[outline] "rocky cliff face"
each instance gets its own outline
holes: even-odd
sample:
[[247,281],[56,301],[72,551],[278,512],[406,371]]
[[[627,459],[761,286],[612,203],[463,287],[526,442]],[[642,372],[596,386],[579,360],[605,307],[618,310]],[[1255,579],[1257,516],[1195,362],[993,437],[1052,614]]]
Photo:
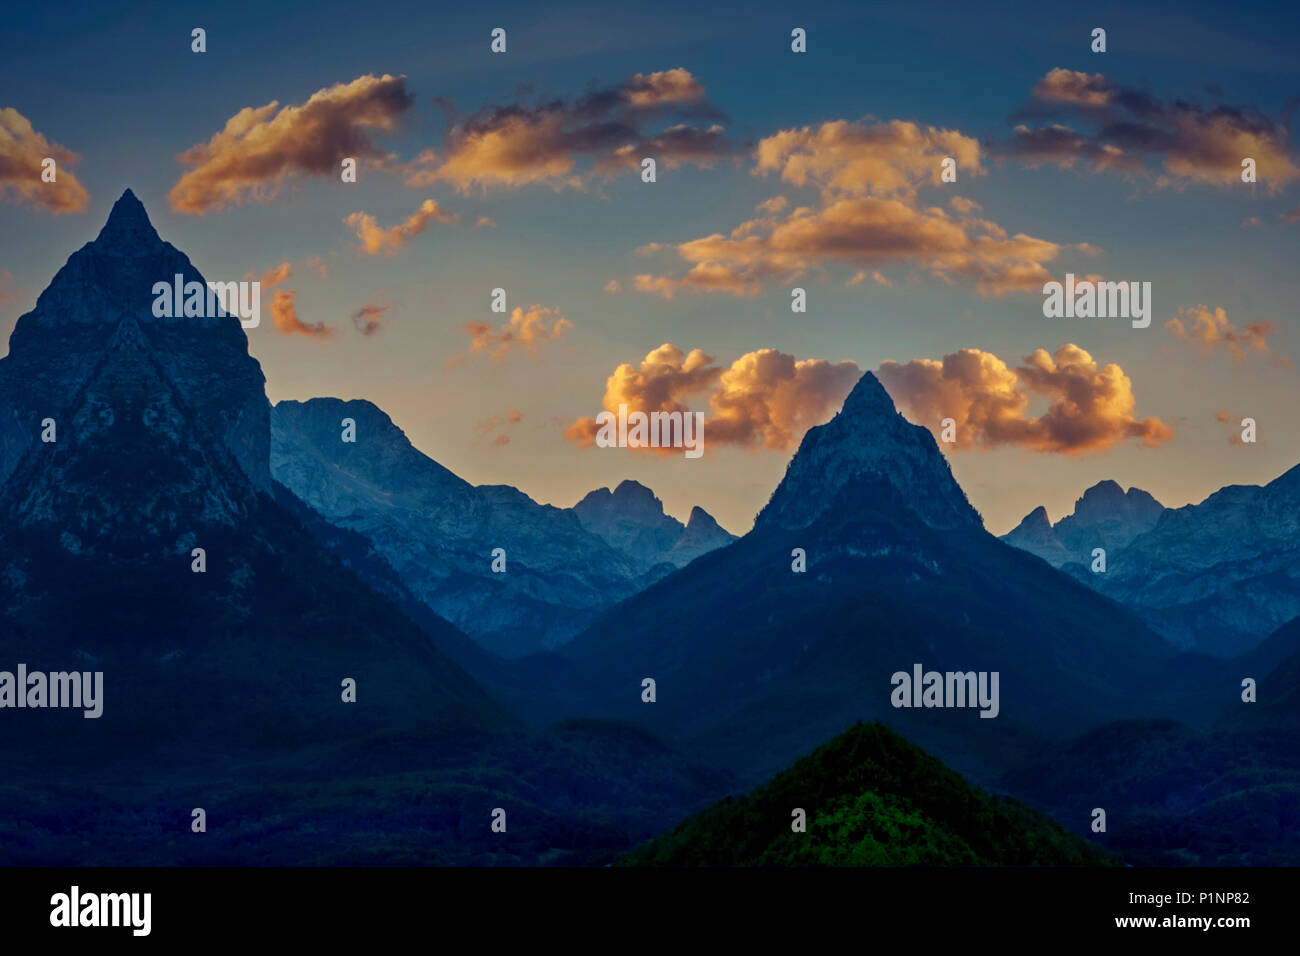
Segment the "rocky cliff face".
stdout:
[[832,501],[855,501],[857,507],[870,508],[882,489],[892,489],[925,524],[936,529],[981,528],[983,522],[958,485],[928,429],[908,422],[895,408],[891,399],[872,373],[865,373],[847,398],[841,411],[828,423],[808,430],[785,476],[756,520],[756,528],[780,527],[794,530],[808,525],[825,514]]
[[1106,574],[1090,574],[1082,567],[1067,566],[1079,579],[1136,610],[1176,645],[1222,656],[1233,656],[1248,650],[1300,613],[1300,552],[1295,545],[1300,532],[1300,469],[1298,465],[1265,486],[1226,486],[1199,504],[1165,510],[1152,528],[1108,555]]
[[572,508],[586,528],[599,536],[630,559],[643,574],[667,563],[669,570],[681,567],[702,554],[736,540],[734,536],[722,529],[710,515],[698,506],[693,509],[687,526],[664,512],[662,503],[650,489],[633,480],[624,480],[612,492],[607,488],[593,490]]
[[[573,510],[542,505],[511,486],[473,486],[418,450],[382,410],[368,402],[320,398],[304,402],[282,401],[272,409],[272,470],[275,478],[335,525],[355,531],[370,539],[416,596],[494,653],[514,657],[562,644],[589,623],[596,614],[696,556],[732,539],[703,513],[693,534],[668,515],[650,490],[634,482],[623,482],[613,494],[604,488],[589,495]],[[343,442],[342,420],[355,421],[356,442]],[[505,549],[505,572],[493,572],[493,550]]]
[[[1106,480],[1086,490],[1072,513],[1051,527],[1041,506],[1002,539],[1034,554],[1132,609],[1176,647],[1230,657],[1246,652],[1300,613],[1300,558],[1293,543],[1300,528],[1300,469],[1300,465],[1265,486],[1226,486],[1199,504],[1170,510],[1136,487],[1124,492],[1116,482]],[[1106,572],[1091,571],[1093,548],[1106,550]]]
[[669,560],[681,568],[703,554],[726,546],[738,538],[721,527],[712,516],[696,505],[690,513],[685,529],[669,553]]
[[1087,489],[1076,502],[1073,512],[1052,526],[1041,506],[1026,516],[1018,526],[1002,538],[1007,543],[1035,554],[1057,567],[1073,562],[1090,564],[1093,548],[1104,548],[1108,555],[1127,545],[1139,535],[1152,529],[1166,509],[1150,494],[1138,488],[1130,488],[1127,493],[1115,481],[1105,480]]
[[[275,478],[337,526],[356,531],[371,540],[418,598],[495,652],[514,657],[565,641],[602,609],[639,589],[642,575],[633,562],[583,526],[573,511],[540,504],[509,486],[473,486],[417,450],[384,412],[369,402],[319,398],[305,402],[281,401],[273,410],[272,470]],[[342,419],[355,421],[356,442],[342,442]],[[505,572],[493,572],[493,550],[505,549]]]
[[220,445],[258,491],[269,491],[269,412],[260,365],[248,354],[247,337],[234,316],[157,318],[153,314],[153,286],[181,274],[183,282],[205,281],[183,253],[159,238],[139,200],[128,189],[116,203],[99,236],[72,255],[39,297],[34,310],[20,317],[10,340],[10,352],[0,363],[0,482],[11,476],[24,455],[41,445],[42,421],[54,418],[57,428],[68,425],[73,403],[89,401],[84,390],[93,375],[109,374],[99,364],[111,352],[117,356],[111,362],[130,362],[132,354],[147,354],[152,374],[179,398],[191,420]]
[[[101,720],[66,723],[58,712],[25,714],[7,739],[63,760],[69,750],[95,761],[165,749],[172,755],[280,751],[403,725],[457,734],[508,726],[504,713],[391,601],[362,584],[272,493],[268,407],[259,364],[249,356],[244,331],[235,317],[160,319],[152,315],[154,282],[204,281],[185,256],[159,239],[139,202],[128,192],[117,202],[100,236],[71,257],[30,312],[20,318],[0,368],[0,418],[7,437],[0,458],[0,633],[11,661],[31,661],[58,670],[93,666],[104,673],[106,699]],[[347,711],[340,699],[340,680],[346,676],[370,693],[363,710]]]

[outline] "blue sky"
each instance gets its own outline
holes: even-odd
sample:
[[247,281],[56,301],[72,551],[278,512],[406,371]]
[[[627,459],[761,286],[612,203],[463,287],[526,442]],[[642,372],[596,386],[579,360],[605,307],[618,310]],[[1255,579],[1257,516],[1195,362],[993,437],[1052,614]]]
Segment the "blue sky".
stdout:
[[[260,328],[249,333],[273,400],[329,395],[370,399],[390,413],[420,448],[473,482],[510,482],[541,500],[568,506],[590,489],[632,476],[654,488],[681,518],[698,503],[740,533],[782,475],[791,447],[716,443],[701,460],[580,446],[562,436],[569,423],[600,411],[607,376],[664,343],[707,352],[721,368],[758,349],[776,349],[799,360],[853,361],[861,371],[978,348],[1015,368],[1028,353],[1073,343],[1130,378],[1138,419],[1159,418],[1173,433],[1154,448],[1124,437],[1092,449],[1047,450],[1011,440],[946,450],[960,482],[997,533],[1040,503],[1058,518],[1085,487],[1105,477],[1145,488],[1171,506],[1199,500],[1226,482],[1265,482],[1300,460],[1296,402],[1295,267],[1300,225],[1281,218],[1300,204],[1300,182],[1219,185],[1192,178],[1157,186],[1163,155],[1146,157],[1147,175],[1126,176],[1049,162],[1032,167],[997,151],[1049,70],[1080,71],[1164,102],[1251,108],[1284,132],[1300,86],[1300,16],[1293,7],[1203,5],[689,4],[493,4],[444,10],[433,4],[223,4],[220,9],[78,4],[13,9],[0,42],[0,106],[15,109],[40,133],[80,157],[71,168],[90,196],[82,211],[56,215],[32,202],[0,201],[0,271],[16,291],[0,303],[0,328],[7,332],[70,253],[97,233],[113,201],[129,186],[142,198],[162,236],[186,252],[208,278],[233,279],[291,262],[297,316],[337,329],[329,339]],[[797,281],[774,278],[753,295],[685,290],[669,299],[628,289],[635,274],[681,275],[686,266],[670,251],[647,257],[638,248],[728,233],[774,195],[815,208],[819,190],[755,172],[754,148],[767,136],[841,120],[867,127],[894,120],[961,133],[980,144],[984,174],[915,189],[918,210],[964,196],[1007,233],[1102,250],[1093,256],[1068,248],[1046,265],[1055,279],[1068,270],[1153,283],[1152,328],[1136,331],[1123,322],[1045,319],[1036,291],[981,295],[972,282],[938,280],[922,256],[883,263],[820,259]],[[402,77],[414,103],[375,141],[405,163],[427,148],[446,155],[443,98],[463,117],[487,107],[568,101],[642,73],[687,70],[715,108],[722,126],[735,154],[708,167],[686,164],[643,184],[635,171],[589,178],[590,157],[577,159],[583,183],[459,188],[447,180],[416,188],[363,162],[358,183],[292,172],[274,180],[274,197],[192,212],[174,210],[167,197],[185,169],[178,154],[211,138],[243,107],[303,105],[315,92],[368,75]],[[467,353],[466,322],[500,323],[487,309],[490,289],[501,286],[514,306],[552,309],[573,327],[535,352],[509,348],[500,362]],[[1177,340],[1164,326],[1178,309],[1223,308],[1235,329],[1268,321],[1267,351],[1242,356]],[[393,256],[362,256],[346,217],[362,211],[391,228],[429,197],[459,218],[415,235]],[[348,316],[371,302],[392,305],[377,335],[358,335]],[[1260,443],[1237,445],[1216,412],[1259,419]],[[789,288],[808,288],[809,314],[790,313]],[[505,56],[487,51],[491,28],[509,31]],[[791,27],[808,30],[808,53],[789,52]],[[1089,52],[1092,27],[1107,28],[1108,52]],[[523,417],[506,431],[484,424],[514,409]],[[208,52],[190,52],[192,27],[207,30]],[[891,281],[846,283],[862,269]],[[1030,414],[1042,414],[1051,397],[1033,394]],[[328,279],[304,267],[315,256],[327,265]],[[688,400],[707,411],[707,391]]]

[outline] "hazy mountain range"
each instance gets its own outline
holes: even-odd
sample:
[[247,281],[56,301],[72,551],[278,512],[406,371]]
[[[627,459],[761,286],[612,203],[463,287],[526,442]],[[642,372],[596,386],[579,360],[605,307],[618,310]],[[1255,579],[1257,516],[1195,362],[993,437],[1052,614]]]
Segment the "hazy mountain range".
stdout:
[[[570,510],[543,505],[509,485],[473,486],[416,449],[385,413],[369,402],[319,398],[304,402],[282,401],[271,410],[271,471],[275,478],[334,525],[360,532],[372,542],[418,598],[490,650],[509,657],[564,643],[602,610],[690,560],[733,539],[701,509],[693,510],[689,528],[667,515],[651,491],[636,482],[624,481],[612,495],[607,488],[592,492]],[[505,572],[493,572],[493,550],[504,549]],[[344,418],[355,423],[356,441],[343,442]]]
[[[92,668],[105,673],[105,714],[95,721],[44,708],[0,712],[7,787],[0,790],[0,858],[13,862],[607,863],[725,796],[758,786],[745,802],[716,806],[631,859],[637,862],[1111,862],[1003,795],[1010,792],[1084,837],[1091,807],[1109,805],[1116,828],[1098,843],[1128,862],[1296,862],[1300,854],[1288,826],[1300,806],[1294,539],[1300,469],[1259,488],[1225,488],[1198,505],[1174,510],[1108,481],[1086,491],[1072,515],[1052,526],[1039,508],[1003,542],[987,532],[928,430],[906,421],[872,373],[864,374],[831,421],[809,430],[750,532],[736,540],[698,508],[684,527],[639,483],[595,490],[570,509],[541,505],[510,486],[472,486],[421,453],[374,404],[326,398],[268,406],[262,374],[236,318],[154,318],[151,285],[176,274],[203,281],[186,256],[161,240],[128,190],[96,240],[74,253],[16,328],[0,370],[0,634],[7,660],[51,670]],[[892,674],[923,669],[1000,675],[996,719],[970,707],[895,707]],[[797,794],[817,826],[844,826],[847,844],[789,845],[789,801]],[[896,839],[901,825],[932,843],[925,859],[910,859]],[[208,840],[190,840],[188,812],[201,805],[210,813]],[[495,807],[511,814],[507,835],[488,829]],[[1088,569],[1093,547],[1108,551],[1104,575]],[[1258,701],[1242,701],[1245,678],[1257,683]],[[755,834],[730,832],[758,815]]]
[[[1164,508],[1147,493],[1132,487],[1125,494],[1117,483],[1108,480],[1088,489],[1076,504],[1074,512],[1051,526],[1042,507],[1035,509],[1003,540],[1038,556],[1130,608],[1177,647],[1227,657],[1246,652],[1300,613],[1300,553],[1294,545],[1300,526],[1300,468],[1296,467],[1264,486],[1228,486],[1198,503],[1175,509]],[[1105,573],[1092,571],[1094,548],[1105,549]]]

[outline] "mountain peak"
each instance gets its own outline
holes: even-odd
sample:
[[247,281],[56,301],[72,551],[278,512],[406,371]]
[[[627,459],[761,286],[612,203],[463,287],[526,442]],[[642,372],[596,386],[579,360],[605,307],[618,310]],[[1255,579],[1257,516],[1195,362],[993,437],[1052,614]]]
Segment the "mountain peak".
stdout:
[[[869,371],[863,374],[831,422],[808,429],[780,484],[756,520],[756,526],[777,525],[792,529],[806,527],[833,509],[843,507],[892,509],[900,501],[927,525],[939,529],[982,526],[982,521],[955,480],[930,431],[903,418],[879,380]],[[850,499],[835,501],[844,494]]]
[[139,255],[153,249],[163,241],[152,225],[145,207],[129,187],[114,204],[108,218],[94,243],[97,252],[122,255]]
[[1136,487],[1130,488],[1126,493],[1120,484],[1114,480],[1106,479],[1088,488],[1076,502],[1072,515],[1062,521],[1094,521],[1113,516],[1135,514],[1145,518],[1159,513],[1164,508],[1150,494]]
[[1044,506],[1040,505],[1034,509],[1022,519],[1016,530],[1045,527],[1050,528],[1051,526],[1050,520]]

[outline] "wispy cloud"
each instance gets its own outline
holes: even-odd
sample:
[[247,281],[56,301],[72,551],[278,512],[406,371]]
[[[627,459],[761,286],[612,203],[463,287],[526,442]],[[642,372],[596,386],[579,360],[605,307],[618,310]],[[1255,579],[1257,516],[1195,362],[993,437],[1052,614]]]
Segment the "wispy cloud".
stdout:
[[384,159],[385,153],[372,139],[373,130],[393,130],[401,116],[414,104],[414,99],[406,90],[406,77],[367,75],[317,91],[301,106],[283,106],[275,101],[261,107],[246,107],[234,115],[208,142],[195,145],[181,154],[178,160],[188,168],[169,193],[170,205],[179,212],[200,214],[232,204],[268,201],[278,195],[286,180],[296,175],[339,177],[344,157]]

